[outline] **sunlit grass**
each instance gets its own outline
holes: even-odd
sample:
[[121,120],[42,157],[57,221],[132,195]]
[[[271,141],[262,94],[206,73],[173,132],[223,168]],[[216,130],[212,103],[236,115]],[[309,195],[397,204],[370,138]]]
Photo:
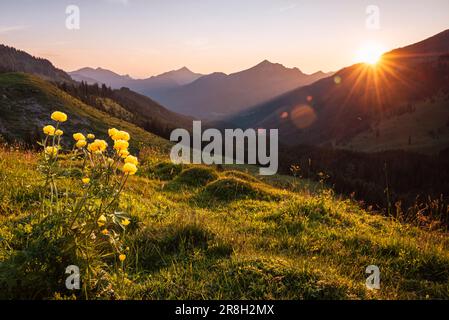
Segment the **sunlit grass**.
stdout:
[[[98,292],[89,298],[150,299],[423,299],[449,298],[449,241],[446,234],[428,231],[362,210],[358,205],[348,200],[341,199],[323,186],[311,184],[306,181],[278,176],[267,179],[251,174],[251,168],[232,166],[250,173],[231,173],[226,168],[219,170],[211,167],[217,176],[208,175],[203,184],[191,185],[177,177],[189,166],[170,174],[159,175],[156,167],[167,158],[144,151],[139,175],[131,177],[120,198],[120,210],[127,213],[131,221],[126,246],[130,248],[127,257],[127,286],[120,285],[120,278],[108,262],[99,268],[105,271],[104,287],[109,289]],[[0,291],[3,298],[25,297],[50,298],[73,295],[63,286],[64,274],[48,266],[47,278],[53,280],[45,283],[34,282],[32,287],[19,287],[16,282],[19,275],[11,271],[9,256],[27,248],[26,224],[40,205],[33,192],[41,177],[37,170],[37,155],[29,152],[2,150],[0,154],[1,203],[0,226]],[[247,181],[250,185],[274,194],[275,198],[259,197],[251,192],[242,197],[220,199],[207,192],[207,185],[228,177]],[[379,266],[381,273],[381,289],[376,292],[365,288],[365,268],[372,264]],[[69,192],[75,192],[75,188],[68,183]],[[78,292],[75,296],[83,298]]]

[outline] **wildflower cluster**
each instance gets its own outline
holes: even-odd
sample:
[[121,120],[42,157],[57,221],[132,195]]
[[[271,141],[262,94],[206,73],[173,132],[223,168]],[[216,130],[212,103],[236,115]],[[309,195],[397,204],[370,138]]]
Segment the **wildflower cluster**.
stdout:
[[[59,111],[52,113],[51,118],[55,121],[55,125],[46,125],[43,129],[46,138],[42,141],[43,152],[41,170],[46,176],[45,186],[50,188],[50,197],[48,215],[59,216],[58,226],[64,234],[68,234],[72,240],[68,250],[75,250],[78,265],[83,264],[87,281],[85,289],[98,285],[98,280],[94,277],[99,273],[93,271],[93,261],[99,257],[107,260],[115,257],[115,261],[123,268],[126,257],[126,249],[123,244],[127,226],[131,223],[129,218],[123,213],[118,210],[120,206],[119,198],[129,177],[137,172],[139,163],[137,157],[130,155],[129,149],[130,133],[112,128],[108,132],[112,149],[107,141],[95,137],[93,133],[85,134],[80,132],[73,134],[73,147],[71,151],[64,153],[61,143],[64,132],[58,127],[67,120],[67,115]],[[74,180],[70,187],[79,186],[76,192],[70,192],[67,185],[65,192],[61,193],[56,180],[61,176],[70,178]],[[61,163],[62,153],[65,159],[70,158],[69,166]],[[80,173],[77,177],[73,172]]]

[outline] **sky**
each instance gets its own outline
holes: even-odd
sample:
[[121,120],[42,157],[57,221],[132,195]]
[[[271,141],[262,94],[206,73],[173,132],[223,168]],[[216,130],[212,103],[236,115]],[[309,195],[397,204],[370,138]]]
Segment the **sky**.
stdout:
[[[47,58],[60,68],[71,71],[84,67],[101,67],[139,78],[143,78],[185,66],[193,71],[201,73],[221,72],[230,73],[249,68],[266,59],[290,67],[297,67],[304,72],[334,71],[359,61],[358,51],[373,45],[388,50],[417,42],[449,28],[449,0],[246,0],[30,0],[0,0],[0,43],[12,46],[39,57]],[[80,9],[79,29],[67,29],[67,5],[75,5]],[[379,14],[367,13],[367,6],[377,6]]]

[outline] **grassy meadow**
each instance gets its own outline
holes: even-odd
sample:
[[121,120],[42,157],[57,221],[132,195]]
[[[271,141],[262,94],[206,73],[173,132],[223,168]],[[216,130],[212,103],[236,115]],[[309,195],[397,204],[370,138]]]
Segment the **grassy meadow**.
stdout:
[[[58,220],[53,219],[46,206],[50,191],[40,170],[41,154],[7,146],[0,148],[0,299],[445,299],[449,298],[449,242],[447,234],[421,229],[362,209],[355,203],[337,196],[323,184],[282,176],[260,178],[253,174],[253,168],[240,166],[208,167],[170,164],[166,153],[147,148],[140,150],[138,173],[129,178],[117,204],[119,211],[126,213],[130,221],[122,241],[126,251],[126,259],[121,264],[116,255],[103,255],[104,248],[88,241],[84,249],[89,253],[89,280],[81,278],[82,290],[67,291],[64,283],[67,276],[64,272],[68,265],[77,264],[76,244],[63,232]],[[58,179],[61,198],[77,194],[82,187],[81,176],[75,172]],[[381,290],[368,290],[365,285],[367,265],[378,265],[381,273]],[[80,166],[62,154],[60,161],[62,167]]]

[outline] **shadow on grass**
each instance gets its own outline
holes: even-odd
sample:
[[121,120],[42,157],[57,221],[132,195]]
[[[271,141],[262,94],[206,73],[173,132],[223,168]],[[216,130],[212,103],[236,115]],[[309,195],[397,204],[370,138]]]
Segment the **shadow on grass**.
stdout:
[[162,229],[156,229],[148,228],[135,235],[131,241],[133,246],[139,254],[130,265],[134,264],[139,271],[146,272],[156,272],[162,268],[170,266],[174,261],[181,262],[188,262],[192,260],[195,255],[201,255],[210,260],[214,260],[228,257],[232,254],[233,250],[232,246],[221,239],[215,234],[198,223],[187,222],[189,223],[176,223],[166,226]]

